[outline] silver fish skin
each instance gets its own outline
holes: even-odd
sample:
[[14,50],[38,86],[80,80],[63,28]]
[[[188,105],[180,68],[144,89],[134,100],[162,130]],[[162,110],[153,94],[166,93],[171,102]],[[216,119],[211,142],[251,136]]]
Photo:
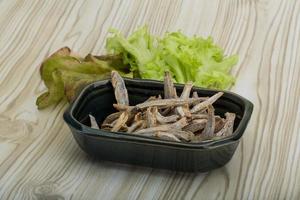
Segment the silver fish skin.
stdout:
[[114,89],[115,97],[118,104],[125,105],[129,105],[129,101],[128,94],[125,84],[125,83],[122,77],[121,77],[117,71],[112,71],[111,74],[111,82]]
[[197,112],[201,110],[206,108],[209,105],[211,105],[217,100],[224,94],[223,92],[219,92],[215,94],[209,98],[207,100],[200,103],[196,105],[192,108],[190,112],[192,113],[192,114]]

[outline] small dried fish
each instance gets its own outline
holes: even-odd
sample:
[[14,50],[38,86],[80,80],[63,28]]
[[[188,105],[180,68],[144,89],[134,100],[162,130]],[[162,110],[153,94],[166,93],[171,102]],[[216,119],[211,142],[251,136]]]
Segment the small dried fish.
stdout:
[[181,129],[187,125],[188,125],[187,119],[184,117],[182,118],[176,122],[171,124],[170,124],[172,129]]
[[175,87],[173,88],[174,90],[174,98],[178,98],[177,91]]
[[142,121],[141,125],[136,128],[132,133],[142,130],[146,128],[147,128],[147,122],[144,120],[140,120]]
[[128,132],[128,126],[125,124],[122,126],[121,127],[119,130],[121,132]]
[[155,114],[157,121],[161,124],[165,124],[177,121],[177,120],[179,117],[178,115],[174,115],[166,116],[166,117],[162,115],[159,113],[157,108],[155,106],[154,113]]
[[[176,112],[180,117],[184,117],[185,116],[190,117],[191,115],[191,113],[189,111],[189,106],[187,105],[182,105],[184,106],[179,106],[175,108]],[[186,83],[180,97],[180,99],[185,99],[185,100],[189,98],[190,92],[193,86],[193,83],[191,82],[187,82],[189,83]]]
[[153,132],[162,131],[166,131],[170,130],[179,129],[179,130],[183,128],[183,127],[187,125],[187,123],[186,118],[183,118],[181,119],[176,122],[172,124],[159,125],[159,126],[152,127],[139,130],[133,133],[138,134],[143,134]]
[[184,117],[185,115],[185,113],[182,106],[178,106],[177,108],[176,106],[176,112],[180,117]]
[[100,129],[96,121],[95,117],[90,114],[89,115],[91,126],[91,128],[98,129]]
[[214,135],[215,123],[214,109],[212,105],[209,105],[207,106],[208,110],[208,117],[206,125],[204,131],[203,129],[203,134],[206,136],[212,137]]
[[192,132],[188,131],[180,130],[173,129],[175,130],[170,130],[168,133],[172,134],[178,138],[179,139],[186,141],[191,141],[194,137],[195,136]]
[[198,119],[194,120],[182,129],[185,131],[189,131],[193,133],[194,133],[200,130],[204,129],[207,123],[207,119]]
[[161,109],[160,110],[161,114],[164,116],[166,116],[171,113],[171,112],[173,108],[171,107],[167,107],[169,108]]
[[128,112],[129,117],[128,115],[128,117],[127,124],[131,124],[135,117],[138,112],[139,114],[139,110],[135,107],[134,106],[131,110],[131,108],[125,112]]
[[[179,99],[177,96],[177,92],[174,86],[170,72],[165,72],[164,93],[164,99],[159,95],[150,97],[144,102],[130,107],[128,97],[124,82],[121,77],[117,72],[112,72],[112,82],[117,103],[112,105],[118,112],[111,114],[104,120],[101,126],[102,129],[116,132],[120,131],[135,135],[154,137],[161,139],[179,142],[191,142],[212,141],[222,137],[232,135],[235,116],[235,113],[225,113],[226,120],[219,116],[215,116],[212,104],[224,94],[219,92],[210,97],[199,97],[197,92],[193,92],[191,99],[190,95],[193,85],[190,81],[184,87]],[[91,126],[95,128],[97,124],[93,116],[90,116]]]
[[220,92],[216,93],[216,94],[212,96],[208,99],[207,100],[196,105],[191,109],[191,113],[195,113],[205,108],[209,105],[211,105],[224,94],[223,92]]
[[134,122],[137,122],[142,120],[142,114],[143,113],[139,112],[134,116]]
[[117,120],[115,124],[114,125],[111,130],[112,132],[116,132],[120,130],[125,124],[126,123],[128,118],[128,114],[127,112],[123,112]]
[[219,116],[215,116],[215,133],[219,132],[224,126],[225,124],[225,120]]
[[113,113],[107,116],[106,119],[101,123],[104,124],[110,124],[117,119],[118,119],[122,112],[115,112],[117,113]]
[[192,93],[192,98],[195,98],[199,100],[197,101],[195,101],[192,105],[194,106],[208,99],[210,97],[199,97],[198,93],[195,91]]
[[116,71],[112,71],[111,74],[111,82],[113,86],[116,100],[118,104],[127,105],[129,105],[129,101],[128,94],[124,81],[120,75]]
[[197,92],[195,90],[192,94],[193,99],[194,98],[198,98],[199,97]]
[[182,99],[188,99],[192,88],[193,87],[193,83],[191,82],[187,82],[185,85],[180,97]]
[[203,134],[198,134],[197,136],[196,134],[191,142],[195,143],[195,142],[210,141],[211,140],[212,142],[214,137],[210,137]]
[[208,117],[208,115],[206,114],[192,114],[192,116],[191,116],[193,120],[196,119],[207,119]]
[[132,133],[137,134],[141,134],[154,133],[160,131],[166,131],[170,130],[170,125],[162,125],[154,127],[153,127],[141,129],[134,132]]
[[227,121],[228,130],[226,134],[226,136],[228,136],[232,134],[233,132],[234,122],[236,115],[233,113],[231,113],[227,112],[226,114],[225,112],[225,116]]
[[151,96],[144,102],[149,102],[150,101],[158,99],[156,97],[156,96]]
[[189,108],[189,106],[188,105],[184,105],[183,107],[183,111],[184,111],[186,117],[191,118],[191,114]]
[[127,132],[130,133],[134,132],[137,128],[138,130],[138,127],[142,126],[144,122],[143,120],[139,120],[141,121],[137,121],[133,122],[131,126],[129,126]]
[[113,128],[117,121],[117,120],[113,121],[112,123],[108,124],[104,124],[104,122],[101,126],[101,129],[105,129],[104,128],[111,130],[109,129]]
[[225,118],[225,123],[222,129],[216,133],[216,136],[228,136],[232,134],[233,133],[233,129],[235,117],[235,114],[234,113],[230,113],[229,112],[225,113],[226,120]]
[[173,141],[175,141],[180,142],[180,141],[176,136],[172,134],[167,132],[163,132],[159,131],[158,133],[157,131],[154,135],[159,138],[162,139]]
[[155,100],[148,102],[141,103],[136,105],[136,107],[140,109],[144,109],[150,107],[157,107],[161,109],[161,108],[165,108],[179,106],[187,104],[190,104],[198,100],[190,98],[185,100],[181,99],[176,99],[172,98],[174,99],[167,99]]
[[152,112],[152,109],[149,107],[148,106],[146,113],[146,117],[147,127],[154,127],[156,124],[156,118]]
[[164,99],[174,98],[176,97],[175,95],[174,86],[171,75],[169,71],[167,71],[165,72],[164,81]]
[[195,97],[197,98],[193,97],[191,98],[196,99],[198,100],[194,100],[196,101],[191,104],[193,106],[199,105],[198,104],[205,101],[209,99],[209,97]]
[[116,110],[121,111],[129,111],[127,112],[131,111],[134,107],[135,106],[130,106],[122,104],[113,104],[113,106]]

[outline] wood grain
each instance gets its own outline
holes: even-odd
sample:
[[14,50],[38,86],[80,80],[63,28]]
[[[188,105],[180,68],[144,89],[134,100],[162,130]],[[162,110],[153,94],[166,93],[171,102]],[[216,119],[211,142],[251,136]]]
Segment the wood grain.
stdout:
[[[150,0],[146,1],[130,0],[125,1],[97,0],[53,0],[49,1],[27,0],[0,1],[0,199],[293,199],[300,199],[300,22],[300,1],[296,0],[283,1],[277,0],[205,0],[201,1],[191,0],[182,1],[176,0]],[[225,167],[206,173],[182,173],[97,161],[83,153],[76,144],[61,117],[66,106],[64,102],[42,111],[36,110],[35,99],[45,88],[39,77],[39,66],[43,59],[59,48],[66,45],[82,54],[104,52],[105,39],[111,26],[127,34],[143,24],[148,24],[152,33],[157,34],[180,29],[187,34],[212,35],[216,42],[223,47],[228,54],[239,53],[240,60],[232,73],[237,76],[237,83],[231,90],[250,99],[255,105],[253,117],[233,158]]]

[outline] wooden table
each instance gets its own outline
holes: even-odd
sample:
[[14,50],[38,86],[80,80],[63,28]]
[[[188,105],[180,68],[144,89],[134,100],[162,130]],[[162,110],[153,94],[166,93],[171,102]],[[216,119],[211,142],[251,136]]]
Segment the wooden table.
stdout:
[[[300,8],[300,0],[279,1],[271,0],[218,1],[214,0],[192,1],[167,0],[163,1],[154,0],[150,1],[73,0],[67,1],[53,0],[49,1],[37,0],[12,0],[0,2],[0,191],[1,199],[228,199],[300,199]],[[34,99],[45,90],[39,74],[39,66],[43,59],[62,46],[67,46],[83,55],[91,52],[96,54],[104,52],[105,39],[111,26],[127,34],[145,23],[149,25],[151,32],[155,34],[162,34],[166,31],[182,30],[187,34],[212,35],[215,41],[229,54],[239,53],[240,61],[232,72],[237,78],[237,83],[231,90],[251,100],[255,106],[251,121],[232,160],[225,167],[206,173],[183,173],[98,161],[88,156],[80,150],[62,119],[62,114],[67,106],[65,102],[41,111],[37,110]]]

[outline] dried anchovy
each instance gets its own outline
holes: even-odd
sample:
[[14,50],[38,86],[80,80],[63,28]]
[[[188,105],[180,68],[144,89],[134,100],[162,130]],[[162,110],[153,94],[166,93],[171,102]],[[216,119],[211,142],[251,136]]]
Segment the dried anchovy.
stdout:
[[118,104],[129,105],[129,100],[127,90],[124,81],[120,75],[115,71],[112,71],[111,74],[111,82],[113,86],[116,100]]
[[143,134],[153,132],[161,131],[165,131],[177,129],[181,129],[187,125],[187,123],[186,118],[183,118],[181,119],[176,122],[172,124],[161,125],[153,127],[142,129],[133,133],[137,134]]
[[224,126],[225,124],[225,120],[219,116],[215,116],[215,133],[219,132]]
[[154,135],[155,136],[161,139],[164,139],[172,141],[180,142],[180,140],[174,135],[170,133],[166,132],[158,132],[154,133]]
[[132,122],[135,118],[136,114],[140,113],[139,112],[139,110],[135,107],[133,107],[133,108],[126,111],[127,112],[129,113],[128,120],[127,119],[127,124],[131,124]]
[[194,133],[202,129],[204,129],[207,123],[207,119],[198,119],[194,120],[185,127],[182,129],[185,131],[189,131],[193,133]]
[[205,108],[209,105],[211,105],[224,94],[223,92],[219,92],[209,98],[207,100],[196,105],[191,109],[191,113],[195,113]]
[[158,99],[156,97],[156,96],[151,96],[144,102],[149,102],[150,101]]
[[171,125],[171,128],[177,129],[181,129],[185,126],[188,125],[187,119],[184,117],[182,118],[176,122],[169,125]]
[[174,115],[166,116],[166,117],[160,114],[161,113],[157,111],[159,110],[155,107],[154,112],[155,115],[157,120],[160,124],[165,124],[177,121],[177,120],[179,117],[178,115]]
[[131,126],[129,126],[127,132],[130,133],[134,132],[137,128],[138,130],[138,127],[143,126],[141,125],[145,122],[142,120],[138,121],[133,122]]
[[193,86],[193,83],[191,82],[187,82],[189,83],[186,83],[180,97],[182,99],[188,99],[190,95],[191,90]]
[[89,115],[91,126],[91,128],[98,129],[100,129],[96,121],[95,117],[90,114]]
[[123,124],[119,130],[121,132],[128,132],[128,127],[125,123],[124,126]]
[[190,98],[186,100],[180,99],[167,99],[155,100],[138,104],[135,106],[139,109],[144,109],[150,107],[166,108],[171,107],[179,106],[187,104],[190,104],[198,100]]
[[142,114],[143,113],[139,112],[137,113],[136,113],[133,120],[135,121],[133,122],[137,122],[142,120]]
[[225,123],[222,129],[216,133],[216,136],[228,136],[232,134],[233,130],[234,122],[235,118],[235,114],[233,113],[227,113],[229,112],[225,113],[225,118],[226,116]]
[[[184,87],[183,91],[180,97],[182,99],[188,99],[192,88],[193,87],[193,83],[192,82],[188,82]],[[189,105],[187,104],[183,106],[181,106],[181,107],[184,113],[184,116],[189,117],[191,117],[191,114],[189,110]]]
[[[144,102],[130,107],[128,97],[124,82],[117,72],[112,72],[112,83],[114,88],[117,104],[112,105],[118,112],[111,114],[104,120],[101,126],[102,129],[116,132],[118,131],[125,132],[136,135],[155,137],[162,139],[179,142],[191,142],[212,141],[232,134],[235,117],[235,113],[225,113],[226,120],[219,116],[215,116],[212,104],[223,95],[223,92],[219,92],[210,97],[199,97],[197,92],[193,92],[191,98],[189,97],[193,86],[193,83],[187,83],[178,99],[176,89],[173,84],[170,72],[165,72],[164,92],[164,100],[160,96],[151,96]],[[90,119],[92,127],[96,127],[92,117],[90,115]]]
[[208,117],[207,113],[205,114],[200,114],[202,113],[198,114],[192,114],[192,116],[191,116],[193,120],[196,119],[207,119]]
[[[182,105],[184,106],[179,106],[175,108],[176,112],[180,117],[184,117],[185,116],[190,117],[191,115],[189,111],[188,110],[188,105]],[[180,99],[184,99],[185,100],[189,98],[190,92],[193,86],[193,83],[189,82],[186,84],[185,84],[184,88],[181,94]]]
[[178,98],[177,91],[175,87],[173,88],[174,92],[174,98]]
[[194,136],[195,136],[192,132],[183,130],[179,130],[173,129],[175,130],[169,130],[169,133],[172,134],[178,138],[185,141],[189,141],[193,140]]
[[134,107],[135,106],[130,106],[122,104],[113,104],[113,106],[116,110],[121,111],[131,111]]
[[196,101],[192,103],[192,106],[196,106],[196,105],[209,99],[209,97],[196,97],[192,96],[193,99],[197,99],[198,100],[194,100]]
[[161,114],[164,116],[166,116],[171,113],[171,112],[173,108],[172,107],[168,107],[168,108],[163,109],[159,109],[161,110]]
[[104,122],[101,126],[101,129],[109,129],[109,130],[114,127],[115,123],[116,125],[117,120],[113,121],[113,122],[109,124],[109,123],[104,124]]
[[184,117],[185,115],[185,113],[182,106],[178,106],[177,108],[176,106],[176,112],[180,117]]
[[156,119],[153,113],[152,114],[152,109],[149,107],[148,109],[147,107],[146,116],[147,127],[154,127],[156,124]]
[[116,132],[120,130],[125,124],[126,123],[128,118],[128,114],[127,112],[123,112],[117,120],[115,124],[114,125],[111,130],[112,132]]
[[214,135],[215,123],[214,109],[212,105],[208,105],[208,117],[206,125],[204,131],[203,129],[203,134],[206,136],[212,137]]
[[165,72],[164,83],[164,99],[174,98],[176,97],[171,75],[169,71],[167,71]]
[[192,94],[193,99],[194,98],[198,98],[199,97],[197,92],[195,90]]
[[134,132],[136,132],[143,129],[147,128],[147,122],[144,120],[143,119],[141,125],[136,128]]
[[103,125],[104,124],[110,124],[117,119],[118,119],[122,112],[115,112],[117,113],[113,113],[106,117],[105,119],[102,123],[101,129]]

